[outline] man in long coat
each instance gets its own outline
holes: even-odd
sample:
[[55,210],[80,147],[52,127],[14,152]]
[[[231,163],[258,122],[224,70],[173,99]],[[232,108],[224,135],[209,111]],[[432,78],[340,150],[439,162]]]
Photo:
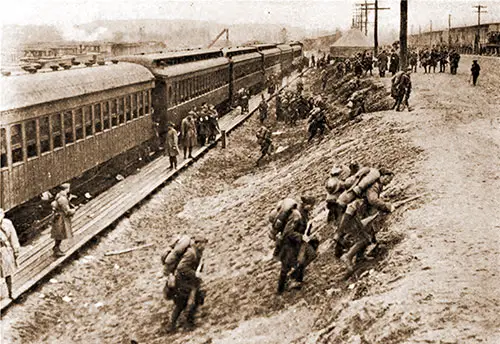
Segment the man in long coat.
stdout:
[[197,137],[196,124],[194,118],[194,113],[190,112],[188,116],[182,120],[181,125],[181,130],[183,141],[184,159],[189,152],[189,158],[192,158],[192,150],[196,143]]
[[0,208],[0,277],[5,279],[8,291],[8,297],[12,299],[12,276],[17,268],[17,259],[20,247],[16,231],[11,221],[5,218],[4,210]]
[[387,71],[388,65],[388,57],[385,50],[383,50],[378,56],[377,58],[378,62],[377,61],[378,65],[379,73],[380,77],[385,77],[385,72]]
[[177,168],[177,155],[179,155],[178,140],[178,133],[175,128],[173,123],[169,122],[168,124],[168,128],[166,138],[166,147],[165,154],[168,154],[170,161],[170,168],[175,169]]
[[54,256],[64,256],[64,252],[60,248],[62,240],[68,239],[73,237],[71,218],[75,213],[75,209],[70,206],[69,198],[70,184],[66,183],[61,185],[62,189],[55,197],[54,201],[51,204],[54,214],[52,222],[51,236],[55,241],[55,245],[53,249]]

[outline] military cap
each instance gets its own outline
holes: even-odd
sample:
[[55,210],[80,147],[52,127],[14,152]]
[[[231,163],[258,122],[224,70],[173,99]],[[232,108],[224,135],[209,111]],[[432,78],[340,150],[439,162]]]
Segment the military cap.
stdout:
[[198,234],[198,235],[193,236],[192,239],[195,243],[195,244],[199,244],[204,245],[208,243],[208,240],[203,236]]
[[380,167],[382,168],[379,168],[379,171],[381,175],[393,175],[394,173],[390,170],[384,167]]
[[71,185],[70,183],[65,183],[61,185],[61,188],[64,189],[69,189]]
[[477,62],[479,60],[473,60],[473,62]]

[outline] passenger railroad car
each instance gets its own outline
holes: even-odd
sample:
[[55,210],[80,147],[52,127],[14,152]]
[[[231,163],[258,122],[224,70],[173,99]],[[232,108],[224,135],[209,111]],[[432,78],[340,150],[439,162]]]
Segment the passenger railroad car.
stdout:
[[101,66],[75,68],[66,70],[6,76],[0,78],[1,99],[0,104],[0,206],[7,210],[23,203],[60,184],[80,175],[84,172],[144,142],[154,135],[151,117],[152,90],[154,86],[154,75],[141,65],[126,63],[120,63]]

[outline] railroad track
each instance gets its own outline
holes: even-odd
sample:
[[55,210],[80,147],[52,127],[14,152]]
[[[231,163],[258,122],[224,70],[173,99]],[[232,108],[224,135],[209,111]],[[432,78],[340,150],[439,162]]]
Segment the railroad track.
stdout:
[[[169,180],[170,180],[212,148],[223,138],[219,134],[214,143],[196,149],[193,153],[193,158],[180,160],[176,171],[169,169],[170,163],[168,157],[161,157],[143,167],[139,172],[128,177],[91,201],[81,206],[73,217],[72,222],[74,237],[63,243],[63,247],[66,251],[63,257],[55,258],[52,254],[53,241],[50,237],[49,228],[42,232],[41,236],[29,249],[23,250],[18,258],[18,269],[13,277],[13,299],[5,298],[0,300],[0,308],[2,313],[18,298],[51,274],[58,267],[69,260],[71,256],[89,242],[93,238],[111,225]],[[227,114],[219,120],[220,128],[228,133],[241,125],[257,110],[260,99],[260,93],[250,100],[248,113],[239,115],[234,111]],[[308,68],[301,73],[289,77],[286,85],[282,86],[280,90],[292,83],[300,76],[307,72]],[[270,101],[276,93],[266,99]]]

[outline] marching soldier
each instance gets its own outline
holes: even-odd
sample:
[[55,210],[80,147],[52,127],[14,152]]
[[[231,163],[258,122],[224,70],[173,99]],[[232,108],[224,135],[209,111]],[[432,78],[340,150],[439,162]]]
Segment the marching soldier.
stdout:
[[278,284],[278,294],[281,294],[285,289],[288,274],[293,268],[292,277],[299,282],[303,280],[305,268],[312,262],[316,255],[316,251],[319,245],[319,239],[309,240],[310,225],[308,228],[309,215],[315,203],[314,197],[302,197],[300,202],[287,198],[279,202],[277,206],[270,214],[269,219],[272,225],[270,238],[276,242],[275,254],[279,259],[281,263],[281,269]]
[[268,105],[265,99],[263,93],[261,96],[261,101],[259,104],[259,113],[260,115],[259,118],[262,125],[267,118],[268,116]]
[[411,92],[412,87],[410,75],[411,73],[411,68],[409,68],[404,72],[397,73],[392,80],[392,86],[391,90],[392,96],[395,100],[395,103],[393,107],[397,111],[403,111],[400,108],[402,104],[404,109],[405,105],[408,109],[408,111],[413,111],[410,107],[408,102]]
[[377,58],[378,64],[379,73],[380,77],[385,77],[385,72],[387,71],[388,63],[388,57],[385,50],[383,50],[378,56]]
[[257,143],[260,145],[261,155],[257,161],[256,163],[258,167],[259,166],[261,161],[266,155],[270,155],[272,151],[272,141],[271,136],[272,134],[270,130],[269,130],[264,126],[262,126],[259,130],[256,135],[257,139]]
[[5,218],[4,210],[0,207],[0,277],[5,279],[8,291],[8,297],[12,299],[12,276],[15,272],[17,268],[17,258],[19,254],[20,245],[18,239],[16,231],[11,221]]
[[[377,217],[378,213],[372,214],[378,210],[387,213],[392,213],[395,209],[394,205],[388,202],[384,201],[380,198],[384,186],[389,184],[393,178],[393,173],[384,169],[379,169],[380,177],[364,191],[359,188],[357,193],[359,198],[348,204],[347,208],[343,216],[339,227],[339,231],[341,238],[348,233],[354,240],[354,244],[349,248],[348,252],[341,257],[341,261],[346,265],[349,271],[352,271],[354,267],[353,262],[353,258],[363,252],[370,243],[376,242],[375,235],[373,230],[370,225],[373,220]],[[367,218],[363,215],[370,215]]]
[[471,69],[471,73],[473,84],[473,86],[476,86],[477,80],[479,76],[481,68],[477,62],[477,60],[473,60],[473,63]]
[[176,330],[177,321],[181,313],[188,305],[191,295],[193,295],[193,304],[190,305],[187,316],[187,325],[190,327],[194,326],[195,315],[199,306],[204,304],[204,293],[201,287],[202,283],[200,276],[201,271],[203,267],[202,257],[207,240],[201,237],[193,238],[185,235],[174,240],[162,255],[161,259],[164,266],[164,275],[168,277],[164,290],[164,297],[168,300],[173,300],[175,306],[171,318],[171,322],[167,332],[172,332]]
[[308,121],[309,125],[308,129],[309,135],[308,142],[310,142],[316,135],[319,131],[320,139],[324,134],[325,128],[332,129],[329,125],[323,109],[319,107],[315,107],[311,112],[311,116],[310,116]]
[[399,69],[399,56],[393,49],[390,57],[390,61],[389,72],[391,72],[393,77],[398,71]]
[[69,239],[73,237],[71,218],[75,213],[75,208],[72,208],[70,204],[70,183],[61,184],[61,191],[55,195],[54,201],[51,204],[54,215],[52,221],[51,237],[55,240],[55,245],[53,248],[53,252],[54,256],[59,257],[64,256],[64,253],[60,247],[62,240]]

